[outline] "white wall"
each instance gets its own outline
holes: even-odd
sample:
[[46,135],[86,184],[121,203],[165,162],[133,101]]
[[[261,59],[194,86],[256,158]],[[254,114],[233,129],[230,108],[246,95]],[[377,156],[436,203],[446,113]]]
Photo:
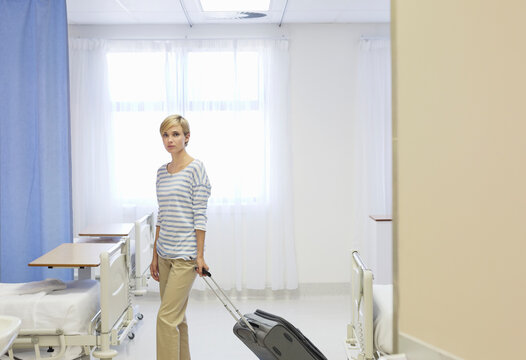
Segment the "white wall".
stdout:
[[292,126],[295,228],[300,283],[345,282],[349,280],[349,254],[351,234],[350,221],[350,204],[353,200],[350,195],[349,185],[352,180],[350,157],[351,152],[350,131],[355,109],[353,102],[356,83],[356,64],[359,39],[361,35],[371,36],[389,36],[389,24],[373,25],[369,24],[315,25],[290,25],[290,63],[291,107],[290,111]]
[[351,150],[349,139],[350,124],[353,118],[354,105],[352,101],[355,91],[357,47],[360,36],[389,36],[389,24],[295,24],[279,27],[275,25],[235,26],[165,26],[70,26],[70,37],[131,38],[157,38],[274,37],[284,37],[290,39],[290,111],[292,130],[294,198],[294,227],[300,283],[330,283],[347,282],[349,278],[349,254],[351,229],[349,225],[350,205],[351,200],[349,186],[352,177],[349,159]]

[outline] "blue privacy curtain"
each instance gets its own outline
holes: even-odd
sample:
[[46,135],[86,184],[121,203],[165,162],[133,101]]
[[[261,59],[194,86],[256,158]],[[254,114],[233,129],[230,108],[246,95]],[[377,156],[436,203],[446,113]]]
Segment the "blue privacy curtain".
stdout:
[[28,263],[62,243],[71,242],[72,234],[69,103],[67,18],[65,0],[0,0],[0,282],[24,282],[53,277],[67,280],[72,278],[72,270],[28,267]]

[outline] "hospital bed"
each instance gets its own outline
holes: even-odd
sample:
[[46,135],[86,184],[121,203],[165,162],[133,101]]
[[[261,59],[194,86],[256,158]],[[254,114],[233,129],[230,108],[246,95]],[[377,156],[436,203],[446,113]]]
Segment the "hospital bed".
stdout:
[[[18,294],[5,288],[14,284],[0,284],[0,313],[7,313],[22,319],[21,331],[13,344],[13,349],[34,348],[36,360],[41,358],[40,348],[53,350],[51,359],[71,359],[91,355],[96,358],[109,360],[117,355],[117,351],[110,347],[118,345],[128,337],[132,338],[132,329],[136,322],[130,300],[129,279],[127,257],[130,239],[125,238],[115,244],[65,244],[76,249],[76,253],[84,253],[88,250],[105,249],[99,255],[100,271],[100,281],[87,279],[68,282],[54,291],[46,288],[36,293]],[[56,264],[53,266],[71,267],[72,261],[67,264]],[[14,360],[13,350],[9,350],[9,359]],[[77,352],[69,351],[76,346]]]
[[351,253],[351,321],[347,327],[347,337],[345,344],[348,360],[371,360],[375,359],[388,360],[406,360],[405,354],[393,354],[393,294],[392,285],[373,285],[374,276],[371,270],[366,267],[358,251],[354,250]]

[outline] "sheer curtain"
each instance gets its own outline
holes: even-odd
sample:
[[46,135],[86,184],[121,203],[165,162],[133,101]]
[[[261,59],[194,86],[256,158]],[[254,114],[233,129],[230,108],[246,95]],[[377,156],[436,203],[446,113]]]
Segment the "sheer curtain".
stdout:
[[78,234],[85,227],[90,224],[99,224],[107,222],[119,222],[124,220],[119,211],[120,204],[114,193],[116,185],[112,180],[112,172],[114,140],[113,129],[111,118],[111,103],[109,95],[106,56],[106,43],[101,40],[76,40],[70,42],[70,80],[72,159],[73,221],[74,234]]
[[360,250],[368,264],[375,271],[387,265],[377,261],[377,253],[387,249],[377,249],[376,244],[372,239],[369,215],[392,215],[392,153],[391,88],[391,70],[390,39],[360,39],[359,46],[356,109],[352,135],[353,143],[353,157],[354,181],[352,189],[353,197],[353,220],[354,237],[351,246]]
[[[288,42],[283,40],[225,40],[121,41],[76,39],[72,43],[71,67],[72,117],[74,185],[74,212],[76,229],[99,220],[128,221],[156,208],[155,177],[157,168],[172,159],[164,149],[158,131],[160,123],[168,114],[179,113],[189,119],[191,130],[188,153],[203,161],[212,183],[212,196],[209,202],[206,259],[213,270],[221,275],[223,285],[228,289],[293,289],[297,287],[297,279],[292,218],[290,147],[290,133],[287,116]],[[202,288],[201,282],[196,282],[196,288]]]

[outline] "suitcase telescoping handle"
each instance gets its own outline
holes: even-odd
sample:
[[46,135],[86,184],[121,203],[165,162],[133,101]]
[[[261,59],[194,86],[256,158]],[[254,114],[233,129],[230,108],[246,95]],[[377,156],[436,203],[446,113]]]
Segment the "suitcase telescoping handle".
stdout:
[[[250,330],[255,334],[256,334],[255,330],[247,320],[240,312],[235,306],[230,299],[224,292],[222,289],[212,277],[212,274],[208,271],[202,268],[203,277],[202,277],[208,286],[216,296],[222,303],[227,310],[237,322],[241,319]],[[222,294],[222,298],[218,293],[212,286],[207,279],[207,277],[213,282],[217,289]],[[228,305],[224,300],[225,298],[231,306],[239,316],[239,318],[237,317]],[[195,269],[198,270],[197,266]]]

